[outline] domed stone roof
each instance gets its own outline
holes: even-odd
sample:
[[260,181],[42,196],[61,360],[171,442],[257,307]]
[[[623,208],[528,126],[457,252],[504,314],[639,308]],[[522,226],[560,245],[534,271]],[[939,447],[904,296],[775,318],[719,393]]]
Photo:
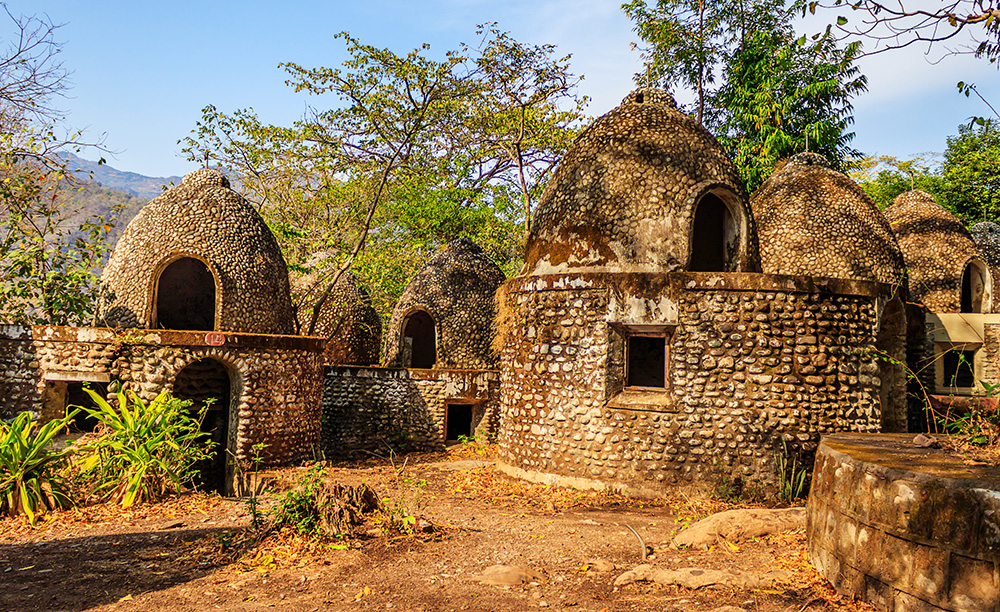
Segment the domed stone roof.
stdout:
[[[496,310],[494,295],[504,279],[504,273],[475,243],[466,239],[458,239],[449,243],[430,259],[408,284],[395,307],[387,329],[383,363],[391,367],[482,369],[496,367],[496,358],[492,351],[493,322]],[[406,348],[407,336],[414,345],[410,349]],[[425,358],[419,357],[423,351],[428,351]],[[412,349],[411,360],[405,353]]]
[[970,311],[962,305],[963,279],[970,264],[978,262],[986,270],[971,234],[954,215],[936,203],[932,195],[922,191],[910,191],[899,195],[884,212],[896,237],[907,265],[911,300],[922,303],[929,311],[941,313]]
[[102,275],[102,289],[96,318],[99,325],[130,328],[203,329],[249,333],[292,334],[292,312],[286,264],[274,236],[251,204],[230,188],[228,180],[218,171],[203,169],[187,174],[179,185],[163,193],[145,206],[124,230]]
[[320,309],[315,328],[309,330],[313,313],[313,308],[303,310],[299,321],[301,333],[328,338],[324,355],[325,363],[332,364],[369,365],[378,363],[382,337],[381,318],[373,306],[368,292],[358,284],[357,277],[350,271],[346,271],[335,284],[314,301],[314,307],[319,303]]
[[756,223],[763,271],[767,273],[826,277],[854,280],[874,281],[894,285],[902,281],[905,271],[905,262],[889,223],[862,189],[848,177],[831,169],[826,159],[817,153],[801,153],[793,156],[769,178],[751,198],[751,206]]
[[[720,267],[728,270],[755,271],[760,268],[754,224],[739,175],[715,138],[692,118],[678,110],[667,92],[642,88],[628,95],[621,105],[595,121],[575,141],[549,182],[531,221],[524,272],[531,275],[572,271],[653,272]],[[705,211],[703,223],[696,220],[696,209]],[[704,249],[717,251],[702,257]]]

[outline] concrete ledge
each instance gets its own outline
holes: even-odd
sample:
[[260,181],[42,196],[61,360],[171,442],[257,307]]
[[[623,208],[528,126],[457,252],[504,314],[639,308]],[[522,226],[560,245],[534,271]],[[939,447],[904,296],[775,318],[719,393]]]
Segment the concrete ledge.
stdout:
[[840,593],[870,602],[882,610],[945,610],[957,612],[997,610],[1000,603],[1000,468],[994,466],[971,466],[941,450],[917,448],[912,443],[913,434],[839,434],[823,437],[817,453],[807,511],[808,550],[812,562]]

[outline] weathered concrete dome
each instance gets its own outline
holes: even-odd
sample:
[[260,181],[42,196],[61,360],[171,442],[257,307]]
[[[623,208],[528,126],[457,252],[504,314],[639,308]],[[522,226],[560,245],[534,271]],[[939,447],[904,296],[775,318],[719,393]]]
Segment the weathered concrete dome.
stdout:
[[504,279],[504,274],[496,264],[488,258],[479,246],[466,239],[458,239],[449,243],[428,261],[409,283],[398,301],[388,325],[383,363],[391,367],[485,369],[497,367],[497,360],[492,351],[493,322],[496,310],[494,295]]
[[738,173],[715,138],[691,117],[679,111],[667,92],[642,88],[628,95],[621,105],[595,121],[576,140],[547,185],[531,223],[524,272],[534,275],[567,272],[664,272],[680,270],[755,271],[760,267],[754,223]]
[[179,185],[165,192],[147,204],[127,226],[118,242],[102,275],[102,293],[98,306],[97,323],[112,327],[231,331],[249,333],[292,334],[292,312],[286,264],[272,233],[250,203],[231,189],[228,180],[218,171],[203,169],[187,174]]
[[990,312],[991,284],[989,272],[970,233],[954,215],[936,203],[932,195],[922,191],[909,191],[898,196],[884,212],[897,239],[908,268],[910,299],[921,303],[932,312]]
[[889,223],[862,189],[848,177],[831,169],[827,160],[817,153],[801,153],[793,156],[764,183],[750,200],[757,229],[762,268],[765,273],[825,277],[879,282],[898,286],[902,280],[905,272],[904,259]]
[[322,293],[313,305],[320,308],[314,329],[309,329],[313,315],[313,308],[302,310],[299,328],[302,333],[328,338],[323,358],[326,364],[372,365],[378,363],[382,337],[381,318],[373,306],[368,292],[358,284],[357,277],[350,271],[346,271],[332,287]]

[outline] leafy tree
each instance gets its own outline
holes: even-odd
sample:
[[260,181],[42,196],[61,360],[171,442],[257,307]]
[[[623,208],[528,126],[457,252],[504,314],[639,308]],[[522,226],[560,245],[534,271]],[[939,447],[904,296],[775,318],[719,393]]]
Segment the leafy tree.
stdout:
[[947,188],[944,199],[948,206],[969,225],[983,221],[1000,221],[1000,132],[994,122],[987,120],[981,125],[963,125],[959,127],[959,134],[948,138],[942,171]]
[[327,289],[352,265],[369,282],[375,303],[385,315],[418,265],[443,242],[462,236],[478,241],[497,262],[509,270],[520,265],[522,230],[547,176],[570,143],[582,118],[582,99],[574,92],[578,81],[568,70],[568,57],[556,58],[554,47],[524,45],[489,24],[480,28],[481,42],[474,48],[463,46],[439,60],[430,57],[427,45],[404,55],[367,45],[345,33],[338,34],[351,55],[342,68],[307,68],[291,63],[282,64],[295,91],[332,99],[329,110],[310,108],[302,119],[287,127],[265,124],[251,108],[227,114],[209,105],[193,134],[182,142],[191,158],[217,164],[242,181],[242,190],[253,200],[278,237],[291,270],[311,281],[298,289],[297,305],[302,333],[309,333]]
[[636,22],[636,31],[646,43],[647,74],[636,76],[666,87],[676,84],[693,89],[697,100],[694,108],[688,109],[704,126],[716,133],[733,158],[751,192],[765,180],[778,160],[800,151],[811,150],[826,155],[837,169],[844,169],[858,153],[848,145],[855,135],[848,129],[853,122],[851,99],[866,89],[867,83],[853,63],[860,50],[856,43],[840,49],[830,37],[797,38],[791,24],[795,11],[782,0],[742,0],[733,4],[712,0],[633,0],[622,7]]
[[733,3],[716,0],[633,0],[622,5],[622,9],[636,24],[636,32],[648,46],[644,51],[647,69],[645,74],[635,75],[638,83],[670,89],[679,84],[692,90],[696,97],[695,107],[687,110],[702,124],[709,122],[716,111],[711,99],[715,91],[716,71],[733,51],[743,45],[748,35],[756,30],[768,31],[787,18],[783,6],[783,0],[743,0]]
[[[1000,55],[1000,5],[994,0],[946,0],[935,5],[913,0],[887,2],[883,0],[797,0],[797,6],[804,12],[815,12],[821,9],[837,15],[836,28],[843,37],[862,38],[873,43],[871,53],[878,53],[919,44],[925,47],[947,44],[946,53],[971,53],[995,63]],[[950,42],[964,42],[958,37],[964,33],[973,44],[956,46]]]
[[941,164],[934,153],[923,153],[904,160],[891,156],[867,156],[855,163],[849,174],[865,191],[879,209],[884,209],[890,205],[897,195],[912,190],[920,190],[933,194],[939,203],[946,206],[946,197],[947,187],[941,173]]
[[727,81],[714,99],[720,110],[715,133],[735,162],[749,191],[755,190],[768,177],[779,160],[801,151],[812,151],[824,155],[835,169],[845,170],[860,153],[848,145],[855,135],[849,129],[853,122],[851,98],[867,89],[867,80],[852,63],[860,47],[854,42],[842,51],[827,36],[808,43],[804,37],[796,40],[789,25],[774,30],[752,33],[726,61]]
[[111,225],[101,216],[73,223],[71,218],[75,212],[64,205],[58,195],[74,188],[74,181],[58,154],[61,149],[81,146],[78,133],[63,137],[58,135],[57,114],[51,104],[66,88],[66,72],[57,60],[59,44],[55,39],[56,25],[33,17],[15,17],[4,7],[4,11],[12,22],[14,33],[4,54],[0,56],[0,320],[22,323],[77,324],[85,322],[91,313],[98,280],[94,270],[101,264],[108,249],[105,236]]

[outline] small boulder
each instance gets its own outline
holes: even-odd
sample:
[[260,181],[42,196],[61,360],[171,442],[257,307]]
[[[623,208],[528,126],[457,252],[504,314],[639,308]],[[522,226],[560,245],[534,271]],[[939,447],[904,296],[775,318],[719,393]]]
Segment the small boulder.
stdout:
[[541,581],[541,576],[530,569],[518,566],[504,565],[495,565],[485,569],[481,575],[474,578],[483,584],[497,586],[515,586],[527,583]]
[[720,539],[735,543],[766,535],[791,531],[805,528],[806,513],[804,508],[789,508],[785,509],[743,509],[731,510],[715,514],[692,525],[675,536],[670,545],[675,548],[684,547],[707,549],[718,543]]
[[613,584],[617,587],[643,581],[666,585],[675,584],[686,588],[695,589],[711,586],[729,587],[743,589],[763,588],[776,580],[789,578],[790,573],[786,571],[774,571],[759,573],[695,568],[663,569],[646,564],[640,565],[618,577]]

